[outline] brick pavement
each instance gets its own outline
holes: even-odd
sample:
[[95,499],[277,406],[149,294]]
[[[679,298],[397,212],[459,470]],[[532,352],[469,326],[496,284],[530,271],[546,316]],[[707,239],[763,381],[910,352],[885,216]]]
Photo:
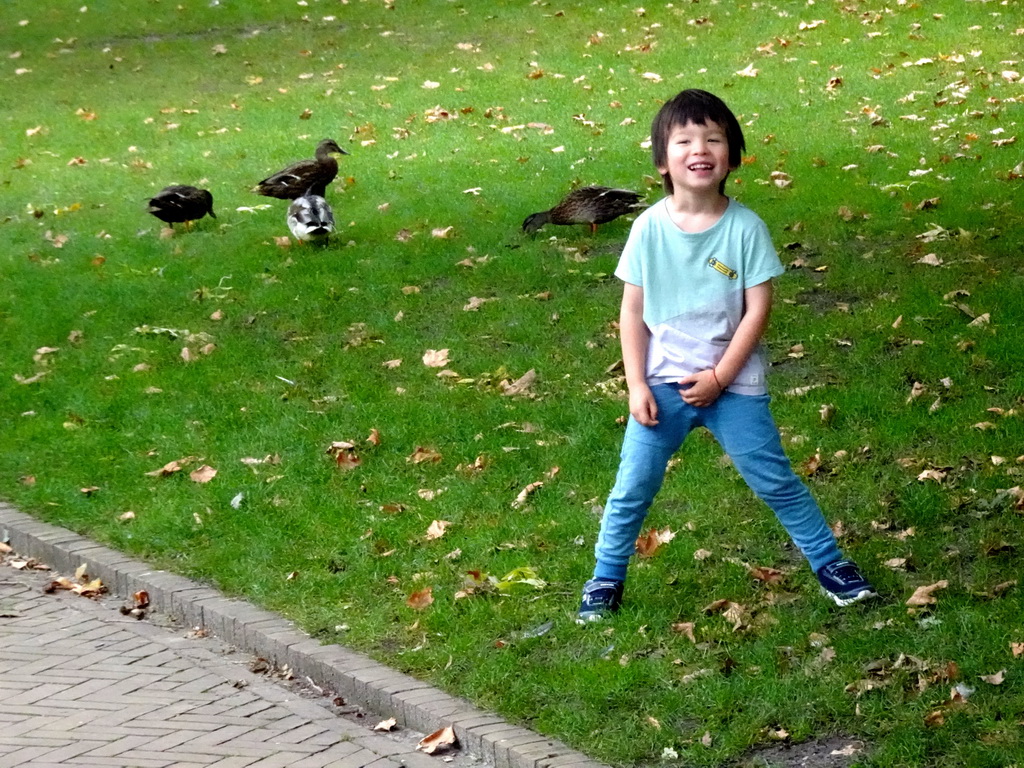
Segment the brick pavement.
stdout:
[[[8,541],[17,554],[0,553],[0,768],[88,766],[119,768],[414,768],[605,768],[562,744],[510,724],[459,699],[338,646],[321,646],[279,617],[98,546],[66,530],[40,523],[0,502],[0,541]],[[42,589],[60,572],[69,575],[82,564],[122,596],[92,599],[61,590],[48,594]],[[414,749],[422,734],[452,725],[460,747],[432,757]],[[119,612],[124,596],[146,588],[157,612],[141,621]],[[13,567],[13,563],[31,557],[56,566],[54,572]],[[393,733],[374,732],[374,724],[394,716],[400,727]],[[283,667],[292,669],[291,677],[275,672]]]
[[[11,566],[23,558],[0,555],[0,768],[67,766],[162,768],[166,766],[217,768],[399,768],[440,768],[441,759],[414,751],[421,734],[409,731],[386,734],[371,729],[380,720],[347,706],[336,706],[334,698],[252,670],[254,657],[232,650],[222,642],[179,626],[166,626],[120,614],[121,601],[88,599],[63,590],[48,595],[42,589],[58,574]],[[463,768],[486,765],[460,753],[453,761]]]

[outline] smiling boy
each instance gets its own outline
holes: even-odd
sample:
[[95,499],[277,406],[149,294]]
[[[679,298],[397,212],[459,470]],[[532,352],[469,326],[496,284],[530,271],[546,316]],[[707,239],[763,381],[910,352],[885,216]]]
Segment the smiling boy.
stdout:
[[629,396],[630,419],[625,434],[616,481],[607,502],[595,550],[596,564],[592,578],[585,584],[577,621],[595,621],[620,608],[628,562],[649,507],[662,484],[668,462],[692,429],[703,425],[713,434],[753,492],[771,508],[814,570],[824,593],[841,607],[876,595],[855,564],[844,558],[814,498],[791,469],[770,411],[765,379],[766,363],[760,342],[768,322],[772,299],[772,279],[784,271],[764,222],[751,210],[724,194],[726,179],[739,165],[745,142],[737,118],[719,98],[703,90],[684,90],[661,108],[652,125],[652,155],[667,195],[636,219],[615,273],[624,283],[620,315],[620,337]]

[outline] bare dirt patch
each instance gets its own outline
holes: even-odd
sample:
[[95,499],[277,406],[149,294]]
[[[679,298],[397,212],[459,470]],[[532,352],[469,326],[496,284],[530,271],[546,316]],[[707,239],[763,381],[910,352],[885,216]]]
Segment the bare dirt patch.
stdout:
[[853,737],[838,735],[800,743],[783,743],[753,752],[736,765],[740,768],[847,768],[862,758],[866,749],[864,742]]

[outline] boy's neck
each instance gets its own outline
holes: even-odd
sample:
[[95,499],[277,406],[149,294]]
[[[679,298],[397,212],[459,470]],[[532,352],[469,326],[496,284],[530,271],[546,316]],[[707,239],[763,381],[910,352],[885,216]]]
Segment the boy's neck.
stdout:
[[677,188],[672,195],[667,198],[667,207],[673,222],[681,229],[686,232],[699,232],[709,228],[715,224],[725,212],[729,204],[729,197],[716,191],[712,194],[704,195],[697,195],[691,194]]

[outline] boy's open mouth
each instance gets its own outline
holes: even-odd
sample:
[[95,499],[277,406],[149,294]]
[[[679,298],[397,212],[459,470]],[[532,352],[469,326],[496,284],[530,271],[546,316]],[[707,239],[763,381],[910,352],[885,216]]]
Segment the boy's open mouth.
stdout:
[[708,163],[699,163],[688,166],[689,170],[693,171],[710,170],[714,167]]

